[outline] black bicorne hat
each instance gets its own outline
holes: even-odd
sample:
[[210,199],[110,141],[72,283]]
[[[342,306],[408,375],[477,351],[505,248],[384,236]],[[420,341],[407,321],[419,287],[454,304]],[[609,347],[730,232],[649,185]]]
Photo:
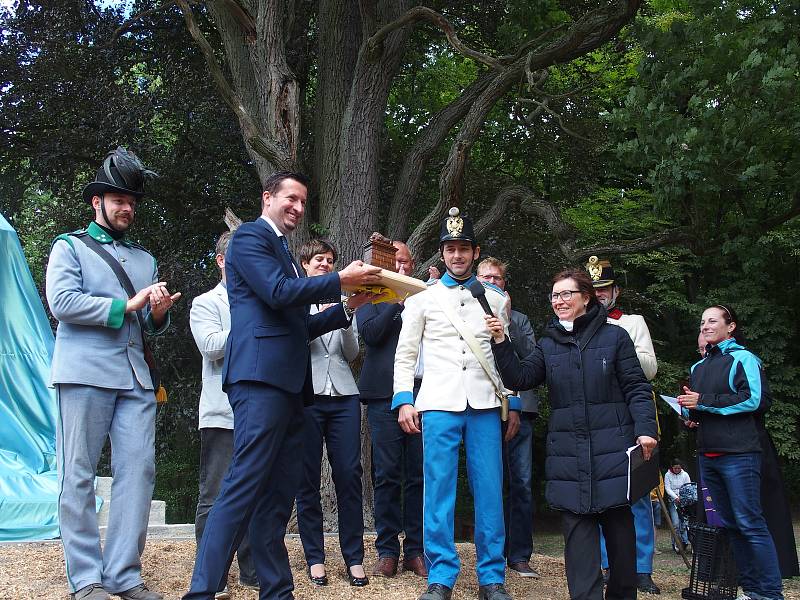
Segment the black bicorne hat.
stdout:
[[468,216],[460,216],[460,211],[456,206],[449,209],[449,216],[443,219],[440,230],[440,244],[449,241],[465,241],[470,242],[473,246],[477,244],[475,237],[474,228],[472,221]]
[[156,172],[146,169],[136,155],[122,147],[118,147],[117,149],[109,152],[104,159],[102,166],[98,169],[95,180],[87,185],[83,191],[83,198],[85,202],[90,203],[93,197],[110,191],[131,195],[139,199],[145,194],[144,185],[146,179],[157,176]]
[[600,288],[607,287],[615,284],[615,274],[613,268],[608,260],[599,260],[597,256],[591,256],[586,266],[586,268],[592,280],[593,288]]

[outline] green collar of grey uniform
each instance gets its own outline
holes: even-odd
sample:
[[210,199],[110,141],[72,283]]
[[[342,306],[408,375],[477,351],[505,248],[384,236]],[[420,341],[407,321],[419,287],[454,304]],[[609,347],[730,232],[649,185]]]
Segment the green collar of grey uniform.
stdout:
[[[89,235],[94,239],[103,244],[112,243],[114,240],[98,225],[92,221],[87,228],[78,230],[72,232],[59,235],[52,241],[54,243],[59,240],[65,240],[74,250],[74,246],[70,236],[79,237]],[[135,242],[123,238],[118,242],[129,248],[135,248],[151,254],[146,248]],[[155,266],[155,257],[153,259]]]
[[[92,221],[87,228],[86,231],[90,237],[102,244],[107,244],[111,243],[115,240],[109,235],[96,223]],[[133,245],[123,237],[118,242],[128,247]]]

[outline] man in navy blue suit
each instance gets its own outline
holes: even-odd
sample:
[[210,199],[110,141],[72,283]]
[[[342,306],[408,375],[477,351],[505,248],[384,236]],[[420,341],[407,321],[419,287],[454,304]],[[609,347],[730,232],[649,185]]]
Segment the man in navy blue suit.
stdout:
[[219,495],[210,513],[197,554],[190,590],[183,600],[212,600],[216,592],[224,587],[224,578],[233,555],[249,525],[252,553],[259,582],[261,599],[284,600],[293,598],[293,580],[283,539],[302,470],[297,458],[302,456],[303,407],[314,399],[308,341],[328,331],[348,326],[354,310],[372,298],[367,294],[356,294],[340,304],[310,317],[309,304],[340,299],[342,288],[377,283],[380,269],[355,261],[337,273],[308,278],[292,257],[285,237],[295,229],[303,217],[307,195],[307,180],[301,173],[277,172],[265,181],[260,219],[240,225],[233,237],[226,254],[227,289],[231,313],[231,330],[227,341],[222,378],[234,415],[234,454]]

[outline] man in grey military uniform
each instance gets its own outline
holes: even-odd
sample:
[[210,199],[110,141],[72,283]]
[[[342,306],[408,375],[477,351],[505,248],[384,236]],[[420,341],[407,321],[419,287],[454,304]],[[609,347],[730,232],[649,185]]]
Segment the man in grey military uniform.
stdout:
[[[110,592],[126,600],[160,600],[163,596],[147,589],[142,579],[140,557],[144,547],[155,475],[154,456],[154,424],[156,405],[153,383],[145,357],[140,317],[148,335],[162,334],[169,325],[168,310],[180,294],[170,294],[164,282],[159,282],[156,261],[144,248],[124,237],[134,218],[137,201],[144,195],[144,179],[150,174],[135,156],[121,147],[107,155],[94,180],[83,190],[83,199],[93,207],[95,220],[84,230],[59,236],[52,245],[46,278],[46,295],[51,312],[58,321],[50,382],[57,387],[59,411],[56,440],[59,483],[59,520],[71,598],[78,600],[105,600]],[[107,436],[111,439],[113,480],[109,521],[104,547],[101,552],[93,485],[100,454]],[[114,271],[92,247],[95,242],[117,262],[131,282],[136,293],[130,298]]]

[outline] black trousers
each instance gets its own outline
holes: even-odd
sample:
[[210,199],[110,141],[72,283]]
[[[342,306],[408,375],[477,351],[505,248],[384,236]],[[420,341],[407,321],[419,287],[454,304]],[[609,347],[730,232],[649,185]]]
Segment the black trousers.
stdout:
[[608,554],[610,571],[605,600],[635,600],[637,595],[636,562],[636,541],[633,517],[629,505],[606,510],[602,513],[590,514],[577,514],[566,511],[562,512],[562,526],[565,543],[565,557],[567,581],[571,600],[603,600],[603,591],[599,535],[599,526],[602,525]]
[[338,509],[338,532],[341,552],[347,567],[363,564],[364,554],[363,538],[362,467],[360,459],[361,442],[360,433],[360,403],[357,395],[339,396],[315,395],[314,404],[305,408],[305,423],[303,432],[302,477],[297,493],[297,512],[300,537],[308,566],[325,563],[323,520],[320,490],[322,451],[324,442],[331,467]]
[[[228,470],[233,453],[234,434],[232,429],[212,428],[201,428],[200,432],[201,440],[201,450],[199,484],[199,496],[196,512],[195,525],[196,541],[199,548],[208,515],[220,490],[223,478]],[[258,586],[258,581],[250,549],[249,537],[245,534],[237,550],[237,555],[240,573],[240,582],[249,585]]]

